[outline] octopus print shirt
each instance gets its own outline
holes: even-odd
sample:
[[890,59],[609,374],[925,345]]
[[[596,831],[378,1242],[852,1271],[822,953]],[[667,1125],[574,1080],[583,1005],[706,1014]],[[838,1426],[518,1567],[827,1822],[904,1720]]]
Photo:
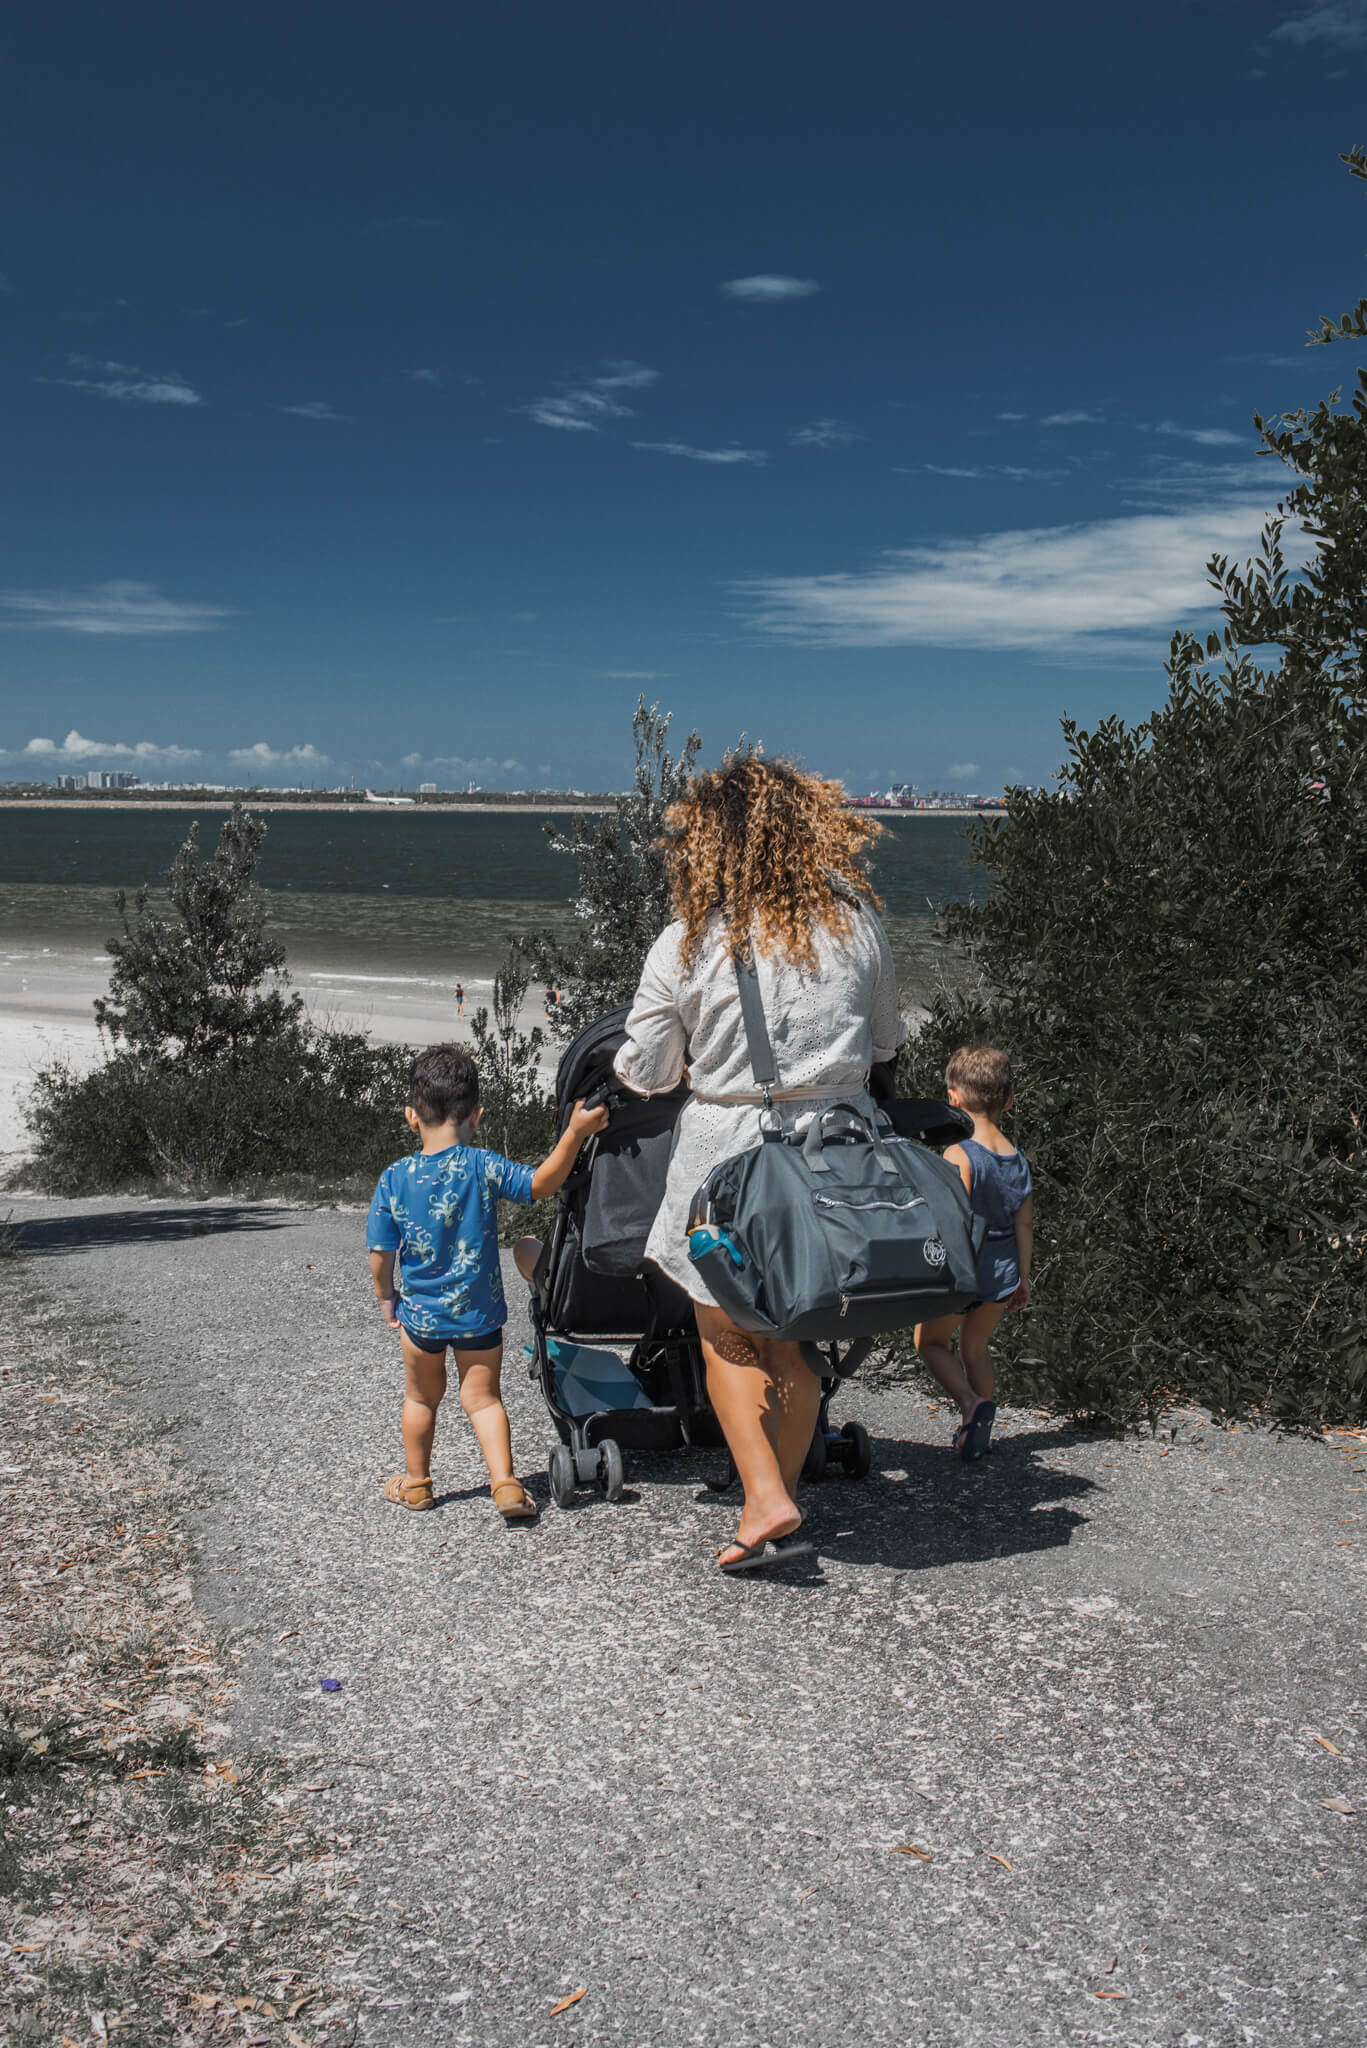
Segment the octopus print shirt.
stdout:
[[439,1152],[415,1154],[394,1163],[381,1174],[370,1208],[367,1226],[367,1249],[399,1252],[399,1320],[418,1340],[462,1339],[503,1327],[507,1314],[498,1257],[497,1205],[500,1200],[530,1203],[533,1169],[481,1148],[456,1145]]

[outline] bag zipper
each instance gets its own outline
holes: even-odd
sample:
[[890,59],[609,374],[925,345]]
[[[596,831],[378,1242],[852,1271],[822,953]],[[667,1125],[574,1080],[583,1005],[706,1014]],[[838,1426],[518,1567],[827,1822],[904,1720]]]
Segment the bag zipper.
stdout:
[[927,1282],[920,1285],[858,1294],[841,1293],[840,1299],[839,1318],[844,1319],[852,1302],[860,1305],[891,1301],[899,1301],[913,1295],[924,1294],[942,1295],[948,1291],[944,1286]]
[[877,1199],[859,1202],[839,1199],[818,1193],[813,1196],[814,1204],[830,1209],[842,1209],[861,1213],[868,1210],[885,1209],[906,1213],[919,1206],[927,1206],[924,1198],[914,1197],[905,1202]]

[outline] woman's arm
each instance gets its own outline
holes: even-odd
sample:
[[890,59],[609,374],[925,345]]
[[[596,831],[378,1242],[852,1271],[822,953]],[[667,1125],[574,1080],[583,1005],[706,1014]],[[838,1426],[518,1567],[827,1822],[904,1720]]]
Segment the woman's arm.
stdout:
[[876,938],[879,963],[871,1004],[872,1060],[875,1064],[894,1060],[907,1035],[907,1026],[899,1011],[896,972],[886,934],[879,918],[872,911],[865,913],[870,917]]
[[626,1024],[626,1040],[614,1060],[615,1075],[633,1092],[645,1096],[670,1092],[683,1078],[686,1054],[686,1032],[677,1005],[678,947],[677,934],[668,929],[653,945],[647,957]]

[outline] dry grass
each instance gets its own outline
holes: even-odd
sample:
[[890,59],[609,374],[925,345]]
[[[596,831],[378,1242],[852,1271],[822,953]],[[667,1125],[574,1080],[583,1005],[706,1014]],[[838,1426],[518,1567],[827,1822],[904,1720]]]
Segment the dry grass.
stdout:
[[352,2032],[353,1995],[328,1979],[347,1938],[346,1869],[290,1810],[303,1792],[272,1759],[229,1757],[224,1721],[234,1688],[235,1648],[195,1614],[183,1514],[186,1480],[163,1431],[132,1416],[116,1397],[121,1360],[118,1330],[59,1310],[0,1236],[0,1804],[0,2038],[11,2044],[271,2042],[298,2048]]

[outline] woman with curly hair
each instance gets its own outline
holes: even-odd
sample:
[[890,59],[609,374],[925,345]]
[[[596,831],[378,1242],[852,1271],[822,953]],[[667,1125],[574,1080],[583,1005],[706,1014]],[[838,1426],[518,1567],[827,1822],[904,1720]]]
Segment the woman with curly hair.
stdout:
[[647,1256],[692,1297],[706,1365],[708,1394],[735,1461],[745,1498],[736,1537],[719,1555],[723,1571],[747,1570],[811,1547],[792,1542],[802,1518],[794,1496],[819,1409],[820,1385],[795,1344],[739,1330],[719,1306],[689,1257],[690,1201],[712,1167],[726,1157],[760,1143],[763,1100],[748,1053],[733,951],[754,961],[780,1084],[773,1092],[774,1112],[790,1130],[837,1101],[853,1099],[872,1112],[867,1090],[871,1062],[891,1060],[905,1035],[887,938],[871,905],[863,848],[879,829],[872,819],[844,810],[839,785],[800,772],[787,762],[746,754],[698,777],[667,815],[666,857],[675,917],[648,954],[615,1065],[619,1079],[646,1096],[676,1088],[686,1070],[691,1091],[677,1122],[665,1196],[647,1243]]

